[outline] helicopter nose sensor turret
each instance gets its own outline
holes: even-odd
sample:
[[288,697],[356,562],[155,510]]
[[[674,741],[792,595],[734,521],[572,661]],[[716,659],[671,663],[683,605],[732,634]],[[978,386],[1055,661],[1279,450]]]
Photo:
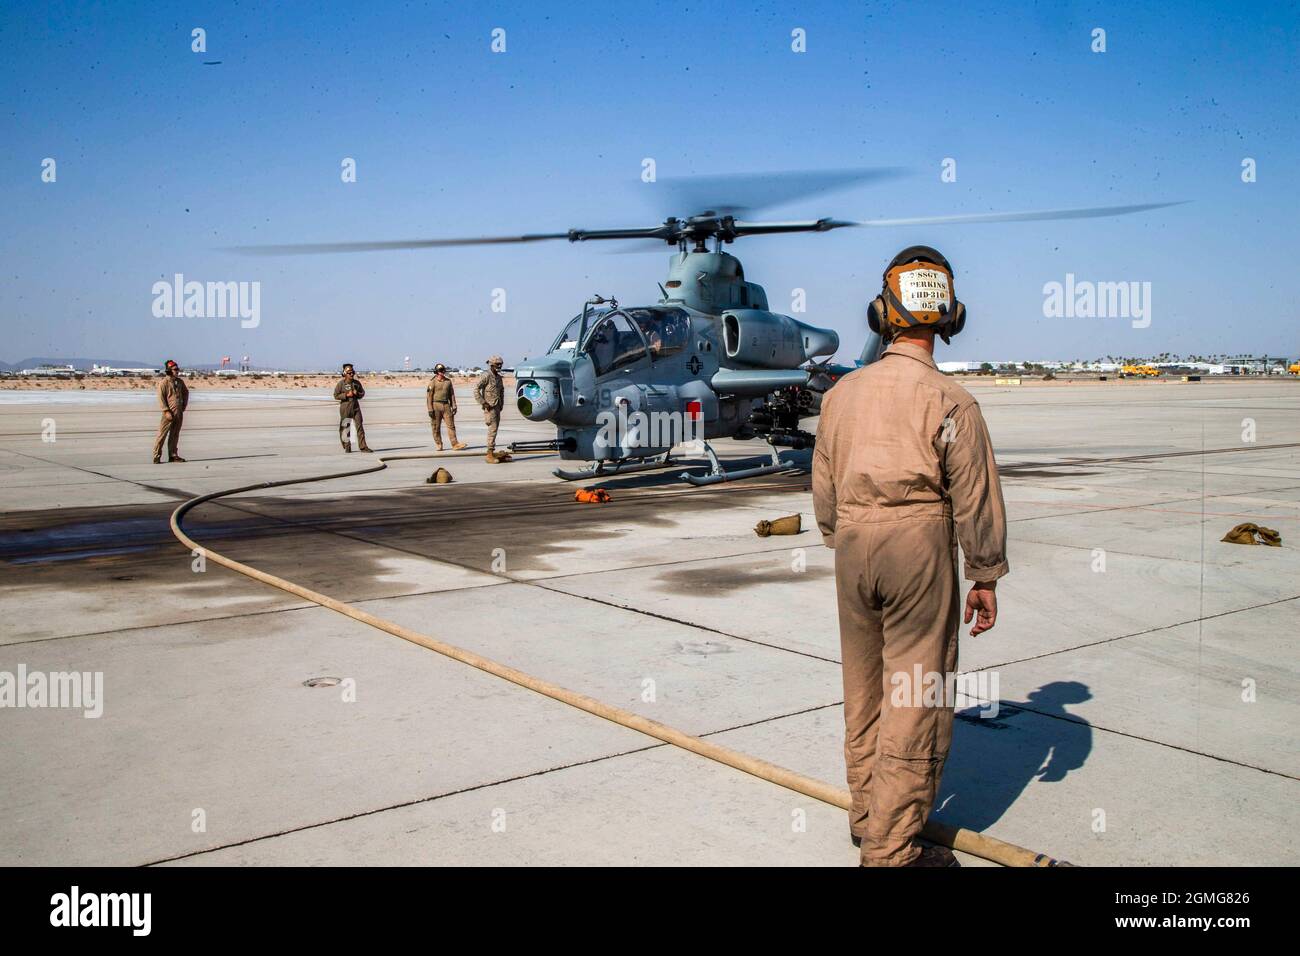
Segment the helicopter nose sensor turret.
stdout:
[[517,387],[517,408],[526,419],[539,422],[553,420],[561,409],[561,396],[557,381],[553,379],[528,379],[519,383]]

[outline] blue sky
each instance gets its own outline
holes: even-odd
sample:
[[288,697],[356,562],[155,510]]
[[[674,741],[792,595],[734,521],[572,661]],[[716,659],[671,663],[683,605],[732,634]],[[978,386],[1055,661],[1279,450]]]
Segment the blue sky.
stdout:
[[[0,16],[0,180],[5,213],[0,358],[79,355],[205,363],[248,352],[259,366],[323,367],[347,360],[374,367],[479,361],[496,351],[512,362],[540,351],[593,291],[630,303],[654,301],[669,251],[616,256],[597,243],[251,260],[222,250],[237,244],[477,235],[652,224],[672,212],[640,177],[643,158],[654,158],[659,176],[883,165],[911,168],[911,177],[769,210],[770,217],[897,217],[1181,200],[1189,204],[1118,219],[870,230],[743,240],[732,247],[778,311],[789,311],[793,288],[807,290],[807,321],[840,331],[843,359],[857,355],[882,266],[901,246],[926,241],[950,257],[971,321],[944,358],[1090,358],[1105,354],[1300,352],[1295,285],[1300,11],[1292,4],[1002,3],[690,3],[610,5],[478,4],[7,4]],[[194,280],[261,282],[261,325],[244,330],[234,318],[154,318],[152,284],[179,272]],[[1044,282],[1078,280],[1151,282],[1153,320],[1044,318]],[[357,183],[340,182],[342,158],[356,158]],[[191,52],[192,28],[207,30],[207,52]],[[41,182],[43,158],[57,160],[57,183]],[[956,159],[957,182],[940,182],[941,162]],[[1258,181],[1241,182],[1243,158],[1257,161]],[[492,29],[506,30],[506,53],[490,51]],[[793,29],[806,30],[807,53],[791,51]],[[1090,50],[1095,27],[1106,29],[1106,53]],[[506,312],[490,309],[495,288],[506,289]]]

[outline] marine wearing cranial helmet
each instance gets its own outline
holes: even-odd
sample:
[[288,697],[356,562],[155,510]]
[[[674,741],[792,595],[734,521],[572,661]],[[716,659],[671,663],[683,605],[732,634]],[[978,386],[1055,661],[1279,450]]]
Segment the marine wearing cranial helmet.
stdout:
[[[996,580],[1007,573],[1005,508],[988,431],[977,403],[965,389],[938,371],[933,358],[935,335],[947,340],[965,326],[965,308],[955,297],[952,266],[936,249],[914,245],[897,254],[884,271],[881,294],[868,306],[870,328],[891,342],[879,360],[845,376],[823,399],[813,462],[813,504],[825,544],[834,550],[845,696],[845,755],[851,795],[850,830],[865,866],[953,866],[957,861],[946,847],[922,847],[915,841],[931,810],[952,738],[953,701],[946,691],[956,671],[961,596],[955,561],[959,541],[971,587],[965,602],[965,621],[976,619],[972,637],[993,627],[997,619]],[[927,686],[940,688],[940,700],[929,700]]]

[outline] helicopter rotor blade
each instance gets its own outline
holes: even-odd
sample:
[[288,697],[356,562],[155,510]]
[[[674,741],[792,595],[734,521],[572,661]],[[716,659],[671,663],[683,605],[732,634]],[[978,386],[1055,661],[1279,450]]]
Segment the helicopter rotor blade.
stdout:
[[776,222],[754,222],[734,221],[730,224],[731,230],[737,237],[750,235],[779,234],[801,232],[825,232],[833,229],[858,225],[858,223],[827,218],[815,220]]
[[863,167],[821,170],[799,170],[779,172],[663,177],[652,186],[655,204],[662,204],[664,214],[693,214],[708,210],[721,214],[744,214],[857,185],[882,182],[906,175],[908,171],[899,167]]
[[881,219],[838,223],[837,226],[870,227],[892,227],[979,223],[1015,222],[1059,220],[1116,216],[1179,205],[1188,201],[1179,201],[1118,206],[998,213],[980,213],[946,216]]
[[243,246],[235,247],[228,250],[247,255],[270,256],[384,251],[526,243],[557,240],[579,241],[609,239],[664,239],[667,235],[665,224],[651,227],[597,230],[572,229],[561,233],[527,234],[512,236],[499,236],[439,239],[423,239]]

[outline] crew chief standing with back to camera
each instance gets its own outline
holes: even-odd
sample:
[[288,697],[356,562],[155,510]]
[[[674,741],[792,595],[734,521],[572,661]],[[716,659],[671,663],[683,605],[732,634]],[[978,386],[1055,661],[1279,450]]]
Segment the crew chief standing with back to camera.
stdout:
[[834,549],[845,697],[845,755],[852,800],[850,830],[865,866],[957,866],[948,847],[921,847],[916,840],[934,804],[952,736],[954,700],[927,701],[914,685],[917,672],[943,678],[956,672],[960,600],[956,561],[958,540],[965,555],[965,577],[974,583],[966,598],[965,621],[976,619],[971,636],[994,627],[997,615],[996,581],[1007,573],[1005,508],[990,440],[979,406],[965,389],[938,371],[933,356],[936,333],[946,342],[964,326],[965,310],[954,294],[952,268],[938,251],[919,245],[903,250],[886,268],[881,295],[869,307],[869,322],[890,344],[879,360],[844,377],[824,398],[814,451],[813,492],[817,521],[827,546]]

